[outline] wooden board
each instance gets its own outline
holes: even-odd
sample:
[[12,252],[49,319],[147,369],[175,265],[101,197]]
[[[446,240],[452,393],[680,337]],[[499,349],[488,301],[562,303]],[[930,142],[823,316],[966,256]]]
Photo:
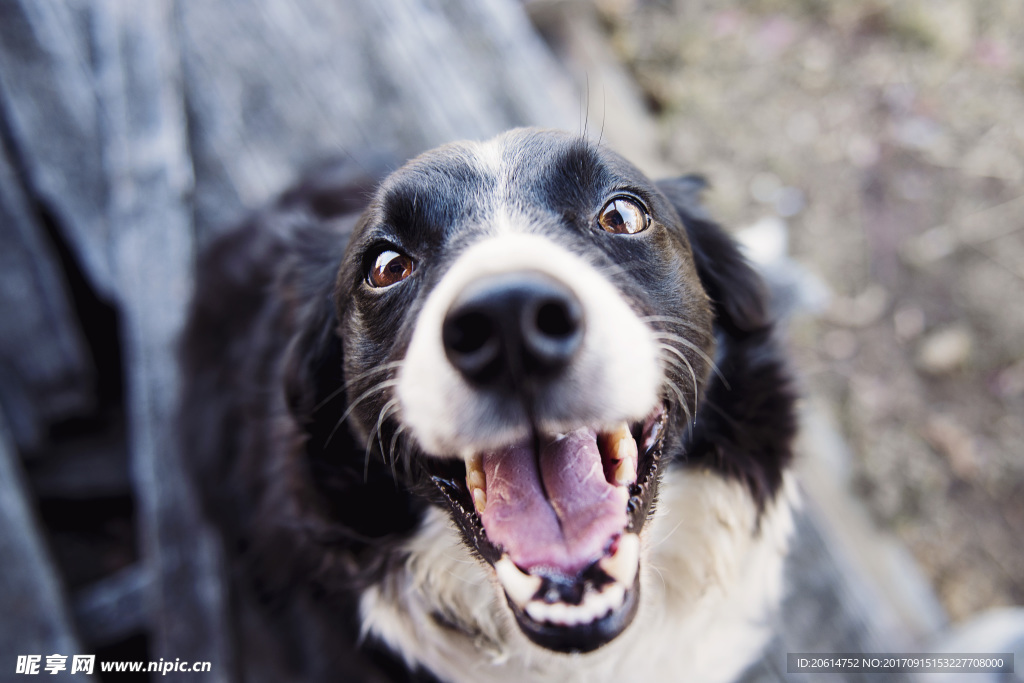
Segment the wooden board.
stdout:
[[[45,666],[47,654],[68,655],[67,665],[70,672],[71,655],[87,653],[82,650],[72,628],[72,623],[61,586],[46,548],[26,491],[17,453],[4,417],[0,412],[0,567],[0,602],[4,607],[4,615],[0,622],[0,669],[6,678],[14,675],[19,656],[40,655]],[[82,681],[92,678],[76,674]]]
[[62,271],[61,263],[32,207],[6,144],[0,141],[0,261],[0,404],[7,415],[13,439],[22,452],[35,452],[45,444],[47,424],[84,412],[92,405],[92,361],[80,330]]

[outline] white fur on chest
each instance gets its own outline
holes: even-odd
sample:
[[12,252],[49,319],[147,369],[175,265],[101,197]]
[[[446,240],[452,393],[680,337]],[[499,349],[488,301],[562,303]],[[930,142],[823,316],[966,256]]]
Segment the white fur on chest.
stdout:
[[[703,471],[668,472],[662,482],[657,513],[642,535],[646,548],[641,577],[640,606],[634,621],[620,637],[590,655],[561,655],[536,646],[523,637],[483,562],[472,556],[442,510],[431,510],[419,534],[409,544],[409,561],[363,595],[361,607],[364,631],[379,637],[413,666],[425,666],[442,680],[457,683],[548,681],[562,683],[637,680],[645,683],[732,681],[759,653],[770,636],[770,614],[781,598],[783,562],[791,529],[795,486],[788,480],[776,501],[770,504],[756,530],[756,506],[743,485]],[[435,615],[460,628],[441,625]]]

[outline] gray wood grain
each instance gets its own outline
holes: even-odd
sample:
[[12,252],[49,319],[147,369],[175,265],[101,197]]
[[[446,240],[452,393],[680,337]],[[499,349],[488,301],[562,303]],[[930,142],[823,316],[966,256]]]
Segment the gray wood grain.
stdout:
[[[177,407],[178,385],[175,344],[183,326],[192,277],[194,246],[190,205],[192,178],[185,136],[185,115],[171,1],[155,0],[140,4],[131,0],[107,0],[98,4],[94,24],[99,94],[105,110],[105,153],[109,183],[110,248],[122,310],[127,369],[127,402],[143,553],[153,578],[150,601],[152,653],[159,658],[214,662],[211,681],[230,681],[229,633],[218,545],[201,518],[180,457],[174,424]],[[169,678],[185,680],[190,674],[172,673]]]
[[107,177],[104,167],[100,108],[90,61],[90,43],[85,14],[77,3],[58,0],[0,0],[0,98],[6,130],[15,144],[13,153],[20,158],[36,199],[44,204],[59,222],[66,238],[74,247],[93,286],[108,299],[114,296],[114,281],[109,260],[106,217]]
[[[0,620],[0,670],[5,678],[13,676],[19,655],[42,655],[44,665],[46,655],[59,654],[68,656],[67,665],[70,672],[71,655],[88,653],[83,651],[73,630],[64,595],[35,518],[31,502],[26,490],[18,456],[5,417],[0,412],[0,567],[0,602],[4,607],[4,618]],[[75,680],[90,680],[82,674],[75,674]]]
[[201,231],[235,222],[244,210],[260,204],[285,187],[302,167],[328,155],[362,157],[367,150],[385,151],[404,159],[425,149],[454,139],[486,137],[519,124],[575,128],[578,111],[572,87],[528,22],[520,3],[503,0],[455,1],[447,0],[405,0],[383,3],[354,0],[310,0],[300,3],[283,0],[223,0],[179,4],[192,153],[197,176],[196,219]]
[[92,403],[92,373],[91,360],[76,319],[58,259],[32,209],[6,145],[0,141],[0,251],[0,403],[6,413],[15,442],[22,452],[38,450],[44,442],[47,423],[87,411]]
[[149,611],[147,607],[147,598],[153,591],[151,572],[139,565],[132,565],[76,592],[73,598],[73,613],[78,629],[90,647],[98,647],[115,643],[145,630],[149,621]]

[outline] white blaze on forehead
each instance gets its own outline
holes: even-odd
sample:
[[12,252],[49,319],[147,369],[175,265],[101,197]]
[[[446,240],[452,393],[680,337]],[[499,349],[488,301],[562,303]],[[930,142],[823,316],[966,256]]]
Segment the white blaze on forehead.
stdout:
[[507,167],[504,162],[505,146],[505,136],[501,135],[483,142],[474,142],[468,143],[473,154],[483,171],[501,180],[507,177]]
[[514,231],[512,216],[512,209],[509,205],[508,198],[511,169],[505,160],[507,134],[503,134],[483,142],[469,142],[469,149],[481,173],[494,179],[494,188],[490,196],[479,198],[488,208],[485,212],[488,232],[494,235],[506,234]]
[[466,451],[498,447],[526,435],[526,425],[498,423],[496,406],[470,386],[447,360],[442,343],[442,324],[451,304],[470,283],[488,276],[527,271],[544,273],[571,288],[583,308],[585,332],[581,349],[555,391],[560,407],[577,422],[565,428],[644,419],[656,406],[662,375],[655,338],[614,285],[585,260],[542,236],[510,232],[477,243],[462,254],[428,297],[416,321],[414,333],[398,378],[397,392],[404,421],[423,449],[437,456],[453,456]]

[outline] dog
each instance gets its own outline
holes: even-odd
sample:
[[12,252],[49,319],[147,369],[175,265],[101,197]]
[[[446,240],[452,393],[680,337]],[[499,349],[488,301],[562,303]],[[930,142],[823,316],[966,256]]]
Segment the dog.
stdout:
[[759,278],[698,202],[705,182],[695,175],[653,183],[622,157],[575,134],[518,128],[485,142],[456,142],[422,154],[378,182],[315,172],[277,202],[213,244],[202,259],[183,347],[182,442],[206,512],[221,533],[232,576],[239,665],[249,680],[643,681],[727,681],[739,675],[769,639],[792,522],[791,443],[795,433],[794,392]]

